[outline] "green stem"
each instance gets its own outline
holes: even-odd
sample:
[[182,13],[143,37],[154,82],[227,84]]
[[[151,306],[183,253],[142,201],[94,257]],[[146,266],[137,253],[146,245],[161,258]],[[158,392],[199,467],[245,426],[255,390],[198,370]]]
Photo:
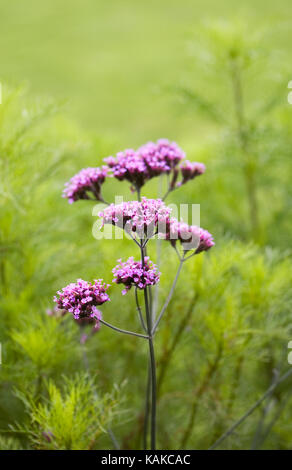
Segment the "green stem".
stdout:
[[[144,296],[146,315],[147,328],[148,332],[149,355],[149,359],[151,380],[151,450],[156,450],[156,371],[155,354],[152,333],[152,323],[151,314],[149,306],[148,290],[147,286],[144,290]],[[144,260],[144,250],[142,247],[142,239],[141,241],[141,262],[143,267],[145,263]],[[147,420],[147,416],[145,416],[145,425]]]
[[200,398],[206,390],[212,378],[216,371],[217,371],[222,354],[223,346],[221,339],[218,345],[218,350],[214,362],[210,363],[208,367],[205,375],[203,381],[196,391],[193,403],[190,412],[188,424],[182,438],[180,448],[184,450],[192,433],[193,428]]
[[146,393],[145,406],[144,425],[143,438],[144,450],[147,450],[148,438],[147,440],[148,435],[148,431],[149,417],[151,403],[150,403],[151,383],[151,376],[150,365],[149,363],[148,369],[147,380]]
[[152,335],[154,335],[159,324],[165,311],[166,310],[171,299],[176,286],[179,275],[183,265],[184,260],[183,257],[180,261],[178,269],[174,280],[170,291],[168,296],[156,321],[152,329]]
[[125,334],[132,335],[138,337],[145,338],[143,339],[148,339],[150,338],[146,335],[145,335],[130,331],[118,328],[111,324],[101,319],[99,319],[100,322],[105,325],[114,330]]
[[156,450],[156,373],[155,354],[153,340],[151,336],[149,339],[149,349],[151,369],[151,389],[152,393],[151,408],[151,450]]
[[258,220],[258,206],[256,185],[255,172],[251,165],[248,149],[248,142],[246,130],[246,126],[244,114],[243,97],[240,69],[236,60],[232,60],[230,63],[231,67],[231,80],[233,89],[235,113],[237,124],[237,134],[240,147],[242,152],[245,157],[244,168],[244,174],[249,204],[250,220],[252,230],[255,238],[257,238],[258,234],[259,221]]
[[160,370],[158,377],[157,386],[157,394],[159,399],[162,384],[167,370],[175,349],[188,323],[193,312],[193,309],[198,297],[198,293],[195,293],[191,301],[188,309],[185,316],[184,316],[179,324],[178,328],[170,346],[166,348],[165,352],[162,358]]
[[147,329],[144,321],[141,309],[139,302],[138,296],[137,287],[135,287],[135,297],[137,310],[138,312],[141,325],[144,331],[147,333]]
[[292,373],[292,368],[291,368],[273,384],[269,387],[259,400],[257,400],[253,406],[235,423],[208,449],[212,450],[219,446],[224,440],[232,434],[235,430],[247,417],[251,415],[256,408],[268,397],[272,394],[279,384],[285,381]]

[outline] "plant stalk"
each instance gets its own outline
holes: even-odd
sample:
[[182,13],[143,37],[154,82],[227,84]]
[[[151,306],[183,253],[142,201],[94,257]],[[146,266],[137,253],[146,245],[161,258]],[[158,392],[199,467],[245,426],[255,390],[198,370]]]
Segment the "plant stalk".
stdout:
[[[155,353],[153,341],[152,330],[152,323],[151,312],[149,306],[148,288],[146,287],[144,290],[144,299],[145,303],[146,319],[148,334],[149,356],[149,361],[151,381],[151,450],[156,450],[156,372]],[[144,266],[144,250],[142,246],[142,239],[141,242],[141,258],[142,266]],[[145,415],[145,425],[147,425],[147,421],[148,417]],[[148,400],[148,398],[145,399]]]
[[258,206],[256,185],[255,172],[251,165],[251,162],[248,150],[248,143],[246,126],[244,114],[243,97],[240,69],[236,60],[231,60],[231,80],[233,89],[235,113],[237,124],[237,135],[241,151],[245,157],[244,168],[244,174],[248,199],[249,203],[250,221],[252,231],[255,239],[258,237],[259,220],[258,219]]

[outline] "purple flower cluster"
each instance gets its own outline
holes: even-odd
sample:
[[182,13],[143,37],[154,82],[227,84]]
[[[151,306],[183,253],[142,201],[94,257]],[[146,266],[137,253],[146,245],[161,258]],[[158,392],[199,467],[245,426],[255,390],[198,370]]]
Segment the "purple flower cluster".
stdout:
[[128,149],[123,152],[119,152],[116,157],[109,157],[105,159],[105,161],[112,171],[114,177],[121,181],[126,180],[132,183],[132,189],[139,189],[150,179],[161,174],[170,173],[175,167],[185,156],[184,152],[179,148],[175,142],[170,142],[165,139],[160,139],[156,143],[150,142],[141,147],[137,151],[130,149]]
[[79,278],[76,283],[71,283],[56,293],[59,297],[55,296],[54,300],[57,304],[58,308],[65,310],[73,314],[75,320],[88,318],[92,318],[97,320],[101,320],[101,313],[95,306],[100,305],[111,299],[106,292],[109,286],[101,280],[95,280],[93,283],[87,282]]
[[181,181],[177,183],[177,186],[180,186],[184,184],[198,176],[203,174],[205,172],[206,168],[204,164],[203,163],[195,162],[191,162],[187,160],[180,164],[179,169],[181,173],[182,177]]
[[215,245],[215,243],[213,239],[213,237],[208,231],[201,228],[200,229],[200,240],[198,248],[196,250],[196,254],[200,253],[200,252],[209,250],[211,247]]
[[144,145],[138,149],[138,152],[141,156],[145,162],[149,170],[150,177],[157,176],[163,173],[169,173],[179,162],[185,158],[185,154],[178,146],[175,142],[170,142],[166,139],[160,139],[156,143],[150,142]]
[[197,254],[203,251],[206,251],[211,248],[214,244],[213,238],[211,234],[207,231],[199,227],[195,226],[189,226],[186,222],[181,222],[174,218],[171,218],[165,235],[165,239],[170,241],[175,248],[176,240],[180,242],[184,251],[195,250],[196,255]]
[[141,239],[145,238],[151,238],[155,233],[165,232],[166,227],[169,222],[170,211],[160,199],[148,199],[143,197],[141,202],[135,201],[124,202],[117,205],[112,204],[98,214],[103,220],[103,224],[111,224],[124,229],[129,233],[134,231]]
[[160,274],[157,270],[157,267],[150,261],[149,257],[144,257],[144,266],[141,261],[134,261],[134,257],[130,257],[126,262],[122,262],[122,259],[118,260],[119,264],[112,270],[114,277],[113,282],[120,284],[124,284],[125,288],[122,292],[123,296],[130,290],[133,285],[140,289],[144,289],[148,286],[157,284],[160,278]]
[[132,183],[133,189],[141,188],[149,178],[147,166],[146,166],[145,162],[137,152],[131,149],[128,149],[123,152],[119,152],[116,157],[109,157],[104,160],[112,171],[114,177],[121,181],[126,180]]
[[67,198],[70,204],[74,202],[81,199],[90,199],[89,194],[87,194],[91,192],[96,200],[102,200],[101,193],[101,187],[104,182],[106,177],[108,174],[108,168],[104,166],[100,168],[86,168],[81,170],[80,172],[73,176],[69,182],[65,184],[65,188],[63,192],[63,197]]
[[[171,142],[166,139],[160,139],[156,143],[150,142],[142,146],[136,150],[130,149],[117,153],[116,157],[111,156],[104,159],[107,164],[99,168],[85,168],[71,178],[69,182],[65,184],[63,195],[71,203],[81,199],[90,199],[90,193],[92,193],[94,199],[104,202],[101,193],[101,187],[107,176],[112,176],[121,181],[126,180],[130,182],[132,191],[139,190],[146,182],[152,178],[162,174],[172,174],[171,186],[171,190],[204,173],[206,167],[201,163],[186,161],[179,166],[179,163],[185,158],[185,154],[175,142]],[[181,174],[182,180],[178,183],[176,183],[179,173]]]

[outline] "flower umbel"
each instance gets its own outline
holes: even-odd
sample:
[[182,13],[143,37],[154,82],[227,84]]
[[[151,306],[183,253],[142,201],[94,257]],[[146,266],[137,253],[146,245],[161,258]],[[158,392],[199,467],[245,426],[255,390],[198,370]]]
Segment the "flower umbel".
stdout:
[[104,303],[110,299],[106,291],[110,285],[103,283],[102,279],[96,280],[92,283],[79,279],[78,279],[76,283],[71,283],[56,293],[59,297],[55,296],[54,300],[57,304],[58,308],[66,310],[73,314],[75,320],[87,318],[92,318],[97,320],[101,319],[101,315],[96,306]]
[[123,152],[119,152],[116,157],[109,157],[104,160],[108,165],[111,169],[114,177],[121,181],[126,180],[132,183],[134,189],[141,188],[145,183],[149,176],[148,170],[143,159],[133,149],[128,149]]
[[157,284],[160,278],[160,274],[157,270],[157,267],[150,261],[149,257],[144,257],[144,266],[141,261],[134,261],[134,257],[130,257],[126,262],[122,262],[122,259],[118,260],[118,264],[112,271],[114,275],[113,282],[120,284],[124,284],[125,288],[122,292],[123,295],[127,293],[133,285],[140,289],[144,289],[148,286]]
[[195,162],[191,162],[187,160],[180,164],[179,168],[182,176],[182,180],[181,181],[177,183],[177,188],[178,187],[184,184],[198,176],[203,174],[205,172],[206,168],[204,164],[203,163]]
[[170,173],[175,167],[185,156],[184,152],[181,150],[175,142],[170,142],[166,139],[160,139],[156,143],[150,142],[144,145],[137,150],[128,149],[123,152],[119,152],[115,157],[109,157],[105,159],[105,161],[112,171],[114,177],[121,181],[123,180],[127,180],[132,183],[132,189],[135,190],[139,189],[150,179],[158,175]]
[[73,176],[69,182],[65,184],[65,188],[63,192],[63,197],[67,198],[70,204],[74,202],[81,199],[90,199],[89,193],[93,194],[95,200],[103,201],[101,194],[101,187],[104,182],[106,177],[108,174],[108,167],[104,166],[101,168],[91,168],[91,167],[83,169],[80,172]]
[[200,252],[209,250],[211,247],[215,245],[215,243],[213,239],[213,237],[208,231],[201,228],[200,229],[200,240],[199,245],[196,250],[196,254],[200,253]]
[[174,218],[171,218],[166,234],[165,239],[171,242],[172,246],[176,247],[176,243],[178,240],[181,244],[184,251],[195,250],[196,255],[197,254],[203,251],[206,251],[211,248],[214,244],[213,238],[211,234],[207,231],[199,227],[195,226],[189,226],[186,222],[181,222]]
[[169,222],[169,218],[171,210],[159,199],[148,199],[143,197],[141,202],[135,201],[126,202],[116,205],[112,204],[98,214],[103,220],[103,224],[111,224],[119,227],[125,229],[128,233],[133,232],[141,239],[145,238],[149,238],[158,233],[164,233]]
[[160,139],[156,143],[150,142],[146,144],[139,148],[137,152],[139,153],[145,162],[149,170],[149,178],[157,176],[163,173],[169,173],[181,160],[185,158],[185,154],[179,147],[175,142],[170,142],[166,139]]

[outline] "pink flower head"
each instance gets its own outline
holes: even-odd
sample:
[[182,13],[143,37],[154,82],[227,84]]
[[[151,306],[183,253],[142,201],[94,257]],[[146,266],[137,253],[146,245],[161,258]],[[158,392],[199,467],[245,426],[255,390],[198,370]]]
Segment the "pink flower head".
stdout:
[[113,282],[120,284],[124,284],[125,288],[122,292],[123,295],[127,293],[133,285],[140,289],[144,289],[148,286],[157,284],[159,282],[160,274],[157,270],[157,267],[150,261],[149,257],[144,257],[144,266],[141,261],[134,261],[134,257],[130,257],[126,262],[122,262],[122,259],[118,260],[119,263],[113,270],[114,277]]
[[81,199],[89,199],[89,194],[87,193],[92,193],[96,200],[102,200],[101,195],[101,187],[104,182],[106,177],[108,173],[108,167],[104,166],[101,168],[86,168],[81,170],[80,172],[73,176],[69,182],[65,184],[65,188],[63,192],[63,197],[67,198],[70,204],[74,202]]
[[208,231],[201,228],[200,229],[200,240],[199,245],[196,251],[197,254],[203,251],[207,251],[208,250],[213,246],[215,245],[215,243],[212,236]]
[[175,142],[170,142],[165,139],[157,140],[157,143],[150,142],[141,147],[136,151],[132,149],[128,149],[123,152],[118,153],[116,157],[109,157],[104,160],[110,168],[114,177],[121,181],[124,180],[128,180],[132,185],[132,189],[139,189],[150,179],[164,173],[170,173],[172,170],[185,156],[184,152],[179,148]]
[[105,161],[111,169],[114,177],[121,181],[126,180],[133,184],[133,189],[141,188],[145,183],[149,176],[147,168],[142,157],[139,155],[132,149],[128,149],[123,152],[119,152],[116,157],[109,157],[105,159]]
[[206,169],[204,164],[203,163],[195,162],[191,162],[187,160],[182,163],[179,167],[182,177],[182,181],[178,183],[177,182],[177,186],[180,186],[184,184],[198,176],[203,174],[204,173]]
[[184,222],[180,222],[173,217],[170,221],[166,234],[165,239],[169,240],[174,247],[177,240],[180,242],[184,251],[195,250],[196,255],[197,254],[203,251],[206,251],[214,245],[213,237],[210,233],[197,226],[190,226]]
[[185,158],[185,154],[178,146],[175,142],[170,142],[166,139],[160,139],[156,143],[150,142],[139,148],[137,152],[139,153],[144,160],[149,170],[149,178],[159,175],[163,173],[169,173],[181,160]]
[[93,283],[87,282],[79,278],[76,283],[72,283],[65,287],[60,291],[56,292],[59,297],[55,296],[54,300],[57,304],[58,308],[66,310],[73,314],[74,319],[77,320],[86,318],[100,320],[102,315],[96,306],[104,303],[110,299],[106,291],[110,285],[103,283],[102,279],[96,280]]
[[164,233],[169,222],[170,209],[166,207],[164,203],[159,199],[148,199],[143,197],[141,202],[135,201],[124,202],[117,205],[112,204],[98,214],[103,220],[103,224],[111,224],[119,227],[125,229],[128,233],[133,232],[138,235],[139,238],[149,238],[158,233]]

